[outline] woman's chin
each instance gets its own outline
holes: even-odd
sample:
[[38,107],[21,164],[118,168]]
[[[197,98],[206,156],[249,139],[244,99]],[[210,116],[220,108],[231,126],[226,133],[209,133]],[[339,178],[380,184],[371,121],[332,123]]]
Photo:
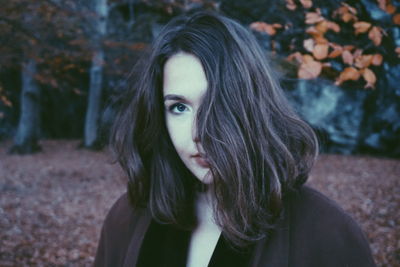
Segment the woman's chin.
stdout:
[[209,170],[202,171],[198,171],[194,173],[193,173],[196,178],[203,184],[208,185],[212,184],[213,181],[212,176],[210,170],[208,169]]

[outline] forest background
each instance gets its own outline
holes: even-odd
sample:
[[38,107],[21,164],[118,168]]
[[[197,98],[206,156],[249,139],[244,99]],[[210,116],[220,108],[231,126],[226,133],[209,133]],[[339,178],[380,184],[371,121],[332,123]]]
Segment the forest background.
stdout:
[[[40,1],[18,0],[0,0],[0,168],[0,214],[5,213],[4,221],[0,221],[2,241],[0,252],[0,266],[29,265],[28,257],[37,263],[61,265],[66,262],[74,262],[79,266],[90,261],[96,241],[93,237],[81,246],[82,253],[60,246],[51,250],[49,242],[35,247],[28,237],[43,239],[46,235],[30,228],[23,231],[23,224],[42,226],[52,220],[61,220],[60,215],[43,212],[49,203],[36,196],[40,217],[35,223],[21,219],[17,209],[23,209],[26,194],[43,194],[43,188],[50,191],[62,185],[65,177],[79,177],[79,184],[94,176],[86,167],[63,156],[62,151],[83,162],[101,158],[102,162],[107,161],[101,152],[75,151],[79,147],[98,151],[106,146],[109,127],[113,120],[116,106],[112,104],[112,98],[128,86],[126,78],[135,63],[149,50],[151,42],[165,24],[176,15],[200,9],[213,10],[227,15],[237,20],[253,32],[264,49],[266,56],[279,76],[289,99],[298,112],[317,131],[323,152],[369,156],[354,159],[348,173],[327,182],[316,182],[321,190],[334,184],[329,190],[334,198],[341,198],[337,190],[364,177],[364,188],[378,186],[372,173],[387,179],[377,192],[360,190],[360,202],[341,203],[362,220],[373,244],[374,255],[382,266],[400,264],[399,228],[398,203],[399,188],[400,120],[400,1],[390,0],[268,0],[219,0],[44,0]],[[378,228],[389,239],[382,239],[368,230],[378,226],[369,223],[367,218],[375,213],[382,217]],[[94,211],[82,225],[95,218],[100,223],[108,208],[100,207],[101,212]],[[118,193],[95,197],[108,207]],[[321,157],[335,166],[335,161],[344,162],[335,156]],[[109,189],[116,173],[103,179]],[[97,236],[98,227],[84,232]],[[370,156],[391,158],[374,161]],[[35,154],[22,157],[8,154]],[[35,180],[38,185],[45,183],[45,187],[34,187]],[[383,171],[368,170],[371,166]],[[55,210],[54,203],[49,206],[49,210]],[[66,210],[63,216],[73,216]],[[121,192],[122,186],[114,191]],[[375,208],[370,202],[378,203]]]

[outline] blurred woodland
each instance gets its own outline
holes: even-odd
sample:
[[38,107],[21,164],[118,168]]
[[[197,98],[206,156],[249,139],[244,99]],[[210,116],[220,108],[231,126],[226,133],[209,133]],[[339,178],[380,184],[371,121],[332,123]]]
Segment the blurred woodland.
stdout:
[[253,31],[263,47],[274,68],[282,78],[282,84],[294,106],[307,121],[314,127],[320,136],[324,151],[342,153],[368,153],[396,157],[400,156],[400,105],[400,90],[398,83],[400,76],[400,2],[393,0],[362,0],[358,1],[318,0],[243,1],[237,0],[224,1],[198,0],[45,0],[41,1],[14,0],[0,2],[0,140],[13,138],[13,144],[9,152],[25,154],[41,150],[39,139],[58,138],[80,138],[85,148],[100,148],[106,143],[107,131],[114,115],[114,107],[110,103],[111,97],[127,86],[127,76],[138,59],[146,53],[152,40],[171,18],[182,13],[200,9],[216,10],[234,18]]

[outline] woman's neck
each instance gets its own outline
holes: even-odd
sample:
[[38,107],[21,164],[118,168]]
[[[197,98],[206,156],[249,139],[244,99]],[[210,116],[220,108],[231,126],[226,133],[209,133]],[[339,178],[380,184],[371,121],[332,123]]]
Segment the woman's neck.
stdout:
[[208,191],[199,193],[196,196],[195,206],[196,210],[196,214],[198,222],[197,226],[192,233],[189,246],[187,266],[190,267],[203,267],[207,266],[212,256],[214,250],[217,244],[221,231],[217,224],[215,222],[213,214],[213,200],[209,190]]
[[215,222],[213,214],[213,206],[214,204],[212,196],[210,190],[208,190],[204,192],[197,193],[195,200],[196,218],[197,216],[198,223],[199,225],[203,225],[204,223],[209,224],[215,224]]

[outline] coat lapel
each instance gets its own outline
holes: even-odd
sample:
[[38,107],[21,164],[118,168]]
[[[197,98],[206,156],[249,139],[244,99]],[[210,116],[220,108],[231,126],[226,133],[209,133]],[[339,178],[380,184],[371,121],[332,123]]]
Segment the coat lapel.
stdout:
[[145,234],[146,233],[151,222],[151,216],[150,212],[146,209],[147,210],[144,210],[142,214],[138,214],[138,219],[137,226],[134,231],[128,248],[126,257],[124,263],[123,267],[131,267],[136,266],[140,250]]
[[265,267],[269,266],[280,267],[289,267],[290,247],[290,232],[291,228],[290,221],[290,214],[291,214],[289,205],[286,205],[283,216],[280,223],[271,231],[267,238],[258,241],[255,247],[253,255],[252,260],[249,266],[254,267]]
[[[269,266],[280,267],[285,267],[289,266],[290,248],[290,208],[288,204],[285,209],[285,213],[281,221],[271,233],[268,237],[261,240],[256,243],[251,258],[249,266],[254,267],[265,267]],[[143,240],[152,220],[150,212],[146,209],[140,214],[138,214],[138,220],[129,245],[123,267],[131,267],[136,266]]]

